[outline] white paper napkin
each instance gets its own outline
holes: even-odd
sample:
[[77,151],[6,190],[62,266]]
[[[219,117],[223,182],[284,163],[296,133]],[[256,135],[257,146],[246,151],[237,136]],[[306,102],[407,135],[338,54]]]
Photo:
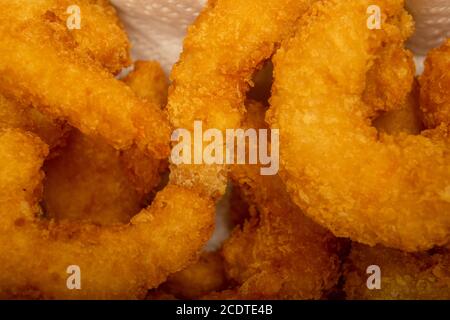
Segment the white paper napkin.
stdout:
[[407,8],[414,17],[416,25],[416,32],[409,42],[410,48],[417,54],[425,56],[429,49],[437,47],[446,39],[450,37],[450,0],[407,0]]
[[159,61],[163,66],[166,72],[170,72],[173,64],[177,61],[182,48],[182,42],[188,26],[193,22],[206,2],[206,0],[111,0],[116,7],[126,28],[132,43],[132,55],[134,59],[153,59]]

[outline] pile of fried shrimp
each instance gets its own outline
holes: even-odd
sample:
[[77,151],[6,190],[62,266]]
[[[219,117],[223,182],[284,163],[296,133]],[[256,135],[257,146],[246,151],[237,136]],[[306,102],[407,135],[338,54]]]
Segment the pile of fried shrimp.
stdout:
[[[106,0],[0,0],[0,279],[0,299],[450,299],[450,39],[428,53],[423,74],[417,77],[412,54],[405,45],[414,32],[414,21],[401,0],[210,0],[187,32],[181,56],[168,77],[157,61],[131,61],[131,44],[114,7]],[[177,164],[171,161],[174,131],[180,127],[192,133],[195,121],[203,122],[203,130],[250,129],[279,130],[279,171],[274,175],[261,175],[261,164]],[[230,200],[226,219],[231,235],[213,251],[206,245],[215,231],[216,209],[224,196]],[[72,29],[67,21],[74,6],[81,14],[80,25]]]

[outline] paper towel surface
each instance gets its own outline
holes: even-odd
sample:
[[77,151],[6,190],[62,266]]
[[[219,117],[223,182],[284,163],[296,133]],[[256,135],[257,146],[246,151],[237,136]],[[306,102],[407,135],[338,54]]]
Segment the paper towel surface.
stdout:
[[438,47],[445,39],[450,37],[450,0],[407,0],[406,6],[410,13],[414,16],[416,29],[415,33],[408,43],[410,48],[418,55],[425,55],[430,49]]
[[125,25],[132,44],[132,53],[133,59],[156,60],[161,63],[166,72],[170,72],[173,64],[177,61],[182,48],[182,42],[188,27],[195,19],[205,4],[207,0],[112,0],[113,5],[117,8],[120,16]]

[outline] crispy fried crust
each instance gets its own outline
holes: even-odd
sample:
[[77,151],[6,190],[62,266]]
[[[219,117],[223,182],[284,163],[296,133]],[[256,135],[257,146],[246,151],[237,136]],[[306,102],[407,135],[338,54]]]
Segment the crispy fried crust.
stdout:
[[164,71],[159,63],[155,61],[137,61],[134,65],[134,69],[123,81],[142,99],[150,101],[164,108],[166,107],[169,83]]
[[[166,279],[168,274],[178,271],[196,257],[198,252],[210,235],[213,221],[213,203],[209,200],[201,197],[194,188],[190,190],[171,184],[158,194],[150,207],[141,211],[129,224],[109,227],[101,227],[85,223],[47,223],[38,217],[41,185],[43,175],[40,169],[48,149],[38,138],[16,131],[9,130],[0,134],[0,149],[2,156],[0,160],[0,208],[2,215],[0,238],[1,247],[0,256],[2,271],[0,278],[1,296],[7,298],[28,298],[32,297],[49,298],[137,298],[144,297],[148,288],[154,287]],[[68,275],[66,271],[69,265],[77,265],[81,268],[82,290],[69,290],[66,285]]]
[[[97,64],[84,52],[78,48],[76,43],[66,29],[54,29],[52,23],[41,17],[21,19],[20,10],[5,10],[6,23],[0,25],[0,53],[2,57],[0,64],[0,85],[4,94],[26,104],[30,104],[54,118],[64,119],[84,133],[91,136],[101,136],[110,144],[119,149],[126,149],[136,145],[158,159],[165,159],[169,153],[169,145],[170,129],[167,118],[158,105],[142,101],[123,83],[119,81]],[[11,8],[5,4],[5,8]]]
[[364,102],[370,107],[371,112],[375,115],[381,112],[393,111],[400,108],[404,105],[411,90],[413,84],[415,72],[415,67],[412,53],[402,47],[401,42],[389,45],[381,50],[373,65],[367,74],[366,87],[362,97]]
[[68,133],[70,130],[69,126],[64,121],[53,120],[41,113],[37,110],[28,106],[24,106],[12,100],[7,98],[0,94],[0,129],[7,129],[14,128],[32,132],[39,136],[44,141],[48,144],[54,156],[54,151],[65,144]]
[[[46,162],[44,169],[46,173],[44,193],[44,203],[47,217],[58,221],[65,220],[88,221],[103,225],[108,225],[129,222],[130,218],[141,210],[146,201],[146,197],[161,182],[161,173],[167,169],[167,161],[154,159],[137,148],[133,148],[122,152],[117,151],[102,140],[84,135],[75,129],[70,136],[66,147],[60,151],[61,156]],[[157,62],[141,62],[139,67],[128,76],[130,87],[139,97],[153,103],[161,103],[167,94],[167,78],[154,76],[161,68]]]
[[140,211],[144,202],[143,196],[134,187],[123,168],[120,157],[120,152],[100,140],[89,138],[75,129],[70,135],[65,148],[60,151],[61,155],[45,163],[46,177],[44,187],[44,205],[47,217],[58,220],[88,221],[102,225],[108,225],[129,222],[131,217]]
[[[428,300],[441,299],[450,299],[450,253],[446,250],[436,253],[419,253],[413,254],[378,246],[372,248],[361,244],[353,243],[351,253],[346,263],[345,272],[345,290],[347,299],[378,299],[382,300],[391,299],[395,300],[424,299]],[[381,290],[369,290],[366,283],[370,275],[366,273],[367,268],[372,265],[376,265],[380,267],[381,275]]]
[[152,299],[159,299],[163,295],[168,295],[180,299],[197,299],[212,292],[220,291],[226,288],[228,283],[225,272],[223,258],[219,252],[206,252],[201,255],[199,260],[185,269],[170,276],[167,281],[160,286],[155,292],[151,292],[147,298]]
[[[106,0],[35,0],[31,1],[25,0],[2,0],[0,3],[6,19],[13,19],[18,22],[23,22],[35,19],[42,19],[55,32],[66,37],[72,41],[72,46],[81,53],[90,57],[100,65],[105,68],[111,73],[116,74],[125,67],[131,64],[129,49],[131,45],[113,6]],[[75,5],[80,8],[80,29],[67,30],[67,26],[70,16],[68,12],[68,8]]]
[[384,134],[378,135],[363,110],[367,108],[361,98],[366,86],[366,73],[384,43],[403,43],[409,20],[403,8],[403,1],[375,1],[393,21],[400,20],[402,24],[385,22],[382,30],[372,31],[365,27],[367,19],[366,11],[371,2],[363,0],[341,1],[330,0],[319,3],[305,17],[295,38],[285,44],[275,58],[275,81],[268,120],[272,127],[280,129],[281,174],[294,201],[313,219],[331,230],[335,235],[347,237],[371,245],[379,243],[409,251],[421,250],[448,243],[450,239],[450,191],[448,183],[450,176],[449,131],[448,124],[418,136],[400,134],[391,136]]
[[[239,284],[235,290],[235,294],[224,292],[224,296],[246,299],[272,298],[281,299],[319,299],[328,290],[336,285],[340,274],[339,241],[329,232],[306,217],[296,205],[291,201],[279,176],[261,176],[258,165],[237,165],[232,167],[231,174],[232,181],[250,207],[250,217],[241,225],[235,228],[229,240],[224,244],[223,253],[228,277]],[[264,119],[265,109],[260,103],[248,102],[245,128],[267,128]]]
[[418,135],[425,129],[423,122],[423,117],[419,103],[419,89],[420,91],[416,80],[412,91],[408,96],[405,103],[398,109],[387,111],[373,121],[373,125],[380,131],[391,135],[403,133]]
[[429,54],[425,62],[425,68],[424,73],[420,79],[421,89],[421,107],[425,116],[425,123],[428,128],[434,128],[442,124],[446,124],[450,123],[450,49],[450,38],[441,47],[433,50]]
[[[219,0],[211,1],[191,27],[184,42],[183,54],[173,70],[171,77],[173,81],[169,96],[168,109],[171,122],[175,128],[193,129],[195,119],[203,121],[203,129],[213,128],[223,130],[230,128],[239,128],[244,110],[245,94],[248,90],[254,71],[261,66],[263,62],[271,56],[282,39],[291,34],[297,20],[314,0],[282,0],[268,1],[250,0],[244,1]],[[227,169],[221,166],[179,166],[172,171],[172,179],[188,186],[192,184],[203,185],[206,193],[219,196],[225,192],[226,185]]]
[[[337,284],[341,270],[342,243],[329,232],[306,217],[290,199],[283,184],[278,176],[261,176],[257,165],[236,165],[231,168],[231,177],[233,184],[233,194],[230,207],[238,210],[230,213],[237,224],[232,234],[223,246],[220,253],[223,258],[216,253],[206,253],[202,259],[185,270],[169,277],[168,281],[149,295],[149,299],[179,298],[184,299],[318,299]],[[264,121],[265,109],[261,103],[248,101],[244,128],[266,128]],[[243,210],[244,205],[248,210]]]

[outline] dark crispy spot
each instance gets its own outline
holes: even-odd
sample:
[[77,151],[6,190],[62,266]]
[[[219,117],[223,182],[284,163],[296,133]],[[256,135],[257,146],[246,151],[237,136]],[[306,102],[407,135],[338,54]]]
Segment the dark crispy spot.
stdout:
[[43,14],[43,18],[49,22],[56,23],[54,22],[59,22],[60,20],[54,12],[50,11],[46,11],[44,15]]
[[61,280],[60,276],[56,273],[51,273],[51,275],[50,275],[53,282],[57,283],[61,281]]
[[23,218],[18,218],[20,219],[16,219],[14,223],[16,225],[14,226],[21,227],[25,226],[26,222],[27,221]]

